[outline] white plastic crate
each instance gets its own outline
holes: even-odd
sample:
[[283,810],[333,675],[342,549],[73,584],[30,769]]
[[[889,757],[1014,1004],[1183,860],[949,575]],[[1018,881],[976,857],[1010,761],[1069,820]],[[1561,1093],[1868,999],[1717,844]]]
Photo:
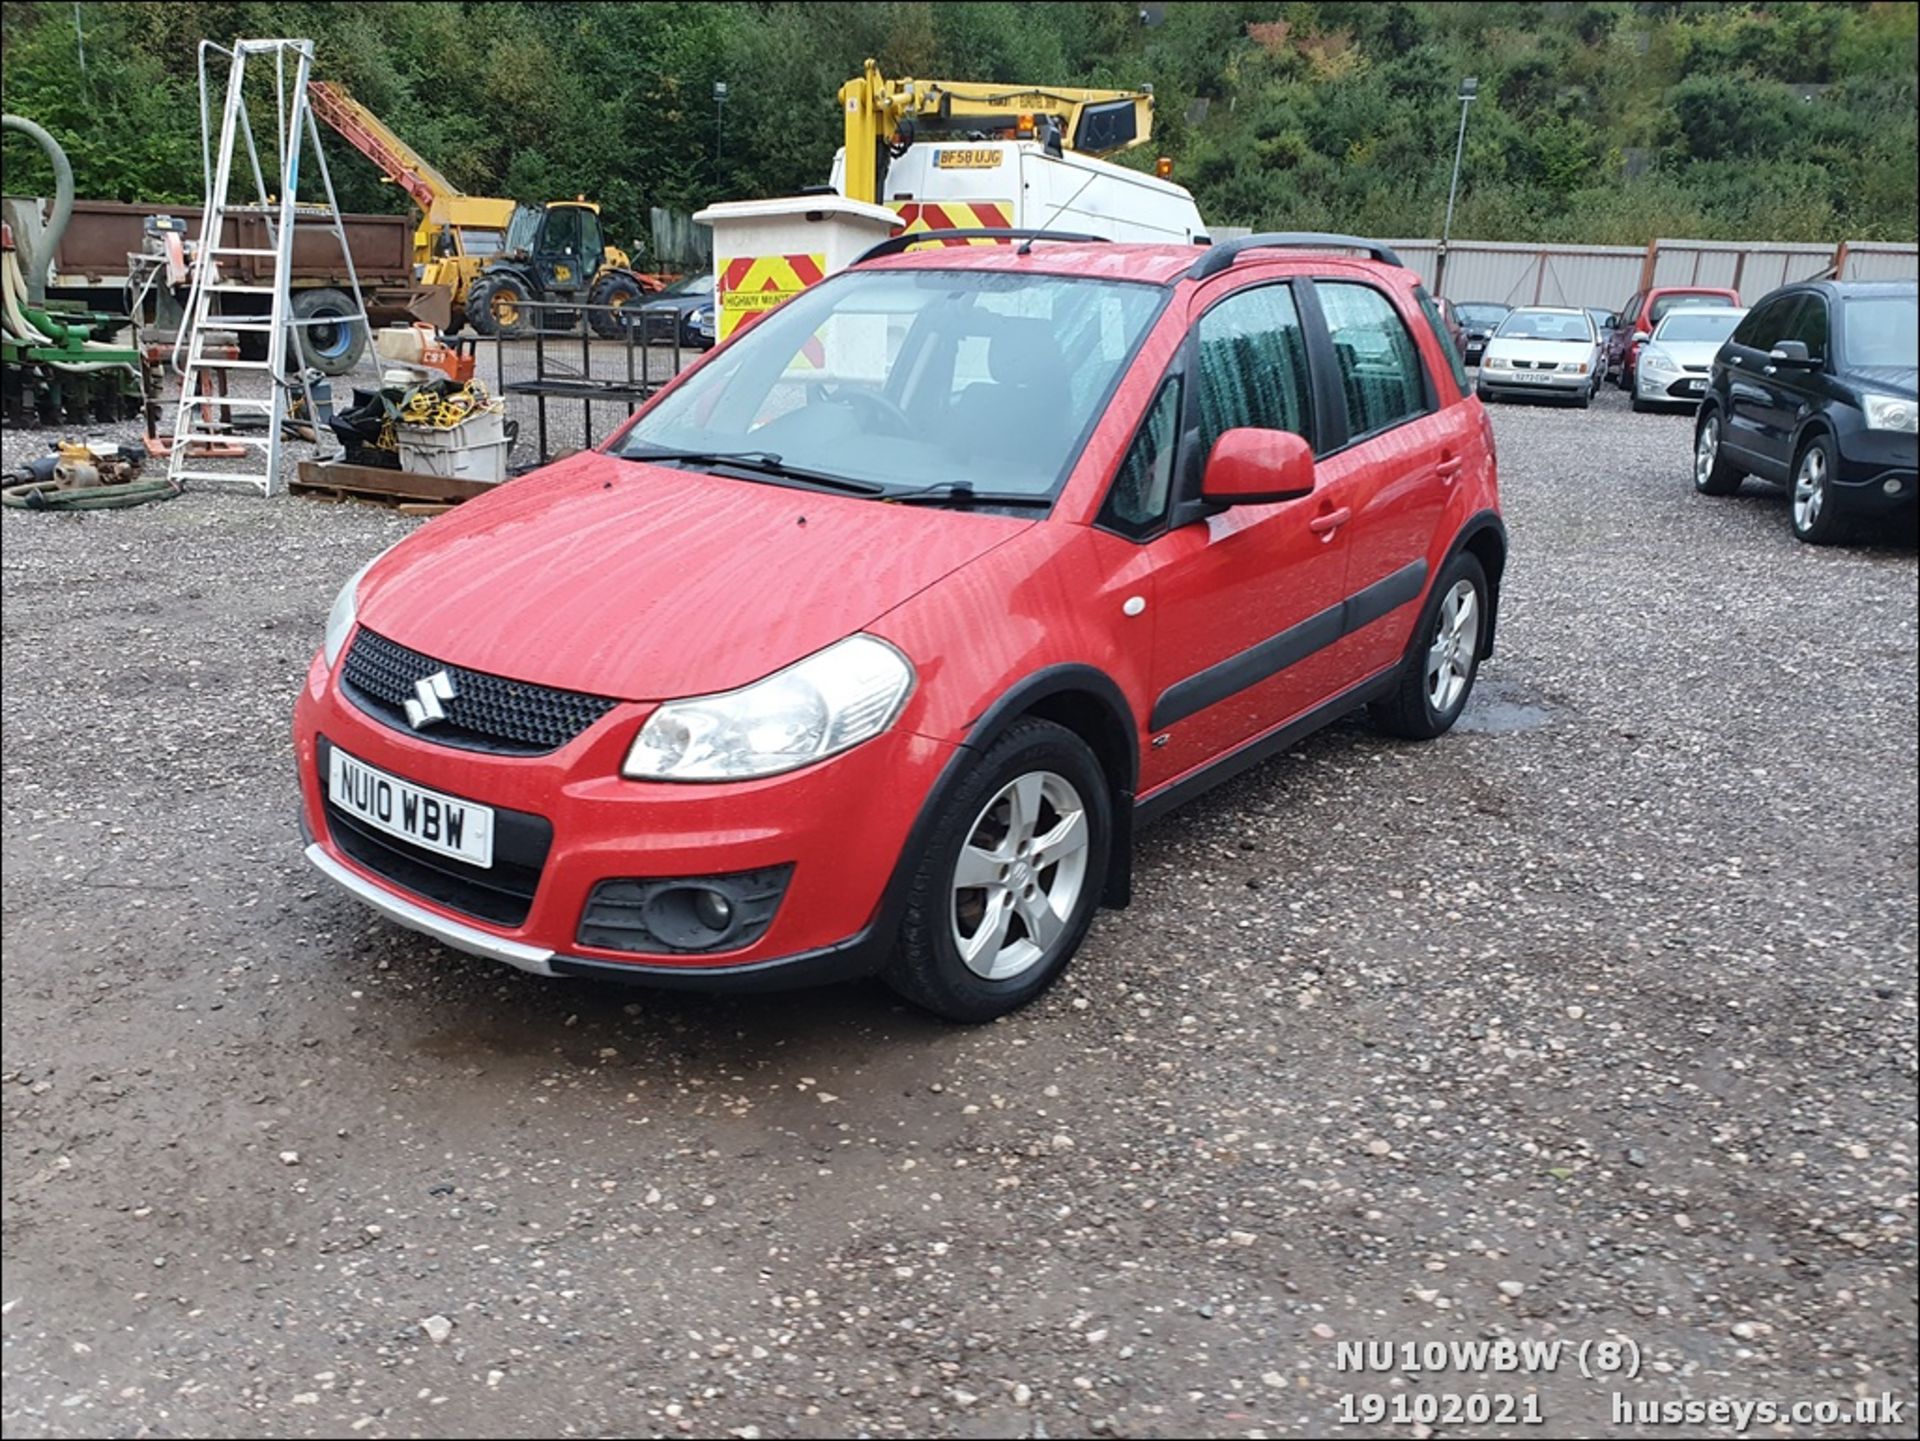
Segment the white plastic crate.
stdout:
[[454,426],[445,428],[399,423],[397,430],[401,467],[405,471],[495,484],[506,479],[509,444],[504,432],[504,405],[497,401]]

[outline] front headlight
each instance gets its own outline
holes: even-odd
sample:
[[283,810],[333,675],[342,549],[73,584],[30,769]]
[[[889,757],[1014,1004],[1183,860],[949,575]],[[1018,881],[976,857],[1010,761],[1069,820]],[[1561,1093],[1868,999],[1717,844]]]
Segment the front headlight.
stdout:
[[1510,362],[1504,357],[1483,353],[1482,364],[1484,368],[1495,370],[1502,370],[1510,368]]
[[895,720],[916,679],[911,664],[892,644],[859,633],[737,691],[664,703],[648,717],[625,759],[621,773],[632,779],[718,781],[773,775],[813,763],[878,735]]
[[376,556],[361,567],[343,586],[337,595],[329,613],[324,634],[323,651],[327,667],[331,671],[357,619],[357,590],[364,577],[381,556]]
[[711,318],[711,307],[699,307],[692,311],[690,317],[691,323],[698,327],[706,324]]
[[1868,428],[1915,434],[1920,416],[1920,406],[1912,399],[1874,394],[1864,394],[1861,398]]
[[1589,363],[1585,361],[1567,361],[1559,363],[1558,368],[1560,372],[1574,374],[1586,374],[1589,369]]
[[1642,352],[1639,362],[1640,366],[1648,371],[1667,373],[1677,372],[1679,368],[1665,352],[1656,348],[1648,348]]

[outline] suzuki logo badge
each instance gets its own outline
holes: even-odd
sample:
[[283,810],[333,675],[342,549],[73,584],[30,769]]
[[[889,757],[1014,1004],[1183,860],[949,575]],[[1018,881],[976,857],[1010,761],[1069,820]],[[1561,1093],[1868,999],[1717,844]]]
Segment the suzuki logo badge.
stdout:
[[451,674],[443,669],[416,682],[414,686],[414,697],[405,700],[405,712],[410,725],[417,730],[444,721],[447,717],[442,703],[456,699],[457,693]]

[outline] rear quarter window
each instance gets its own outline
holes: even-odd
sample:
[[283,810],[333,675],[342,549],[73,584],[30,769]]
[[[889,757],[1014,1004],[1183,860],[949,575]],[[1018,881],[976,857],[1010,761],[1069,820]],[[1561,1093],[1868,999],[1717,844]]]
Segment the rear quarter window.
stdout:
[[1464,395],[1468,387],[1468,382],[1463,361],[1453,344],[1452,336],[1434,300],[1424,288],[1416,288],[1416,295],[1422,311],[1434,336],[1447,360],[1459,392]]

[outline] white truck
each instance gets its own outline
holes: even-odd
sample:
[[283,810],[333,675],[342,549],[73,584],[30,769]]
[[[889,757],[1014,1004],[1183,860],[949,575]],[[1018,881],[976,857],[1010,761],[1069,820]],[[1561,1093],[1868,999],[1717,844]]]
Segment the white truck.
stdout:
[[[1070,150],[1054,153],[1037,140],[921,141],[889,163],[880,202],[897,213],[906,232],[975,228],[1017,228],[1082,232],[1118,242],[1192,243],[1208,238],[1206,229],[1190,192],[1171,181]],[[836,153],[831,182],[834,192],[845,194],[845,149]]]

